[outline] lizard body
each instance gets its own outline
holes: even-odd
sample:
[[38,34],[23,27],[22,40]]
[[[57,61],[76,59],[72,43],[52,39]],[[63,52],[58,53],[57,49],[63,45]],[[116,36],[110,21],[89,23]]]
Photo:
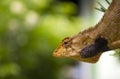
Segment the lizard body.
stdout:
[[71,37],[69,37],[65,38],[54,52],[54,56],[61,57],[67,57],[75,59],[86,62],[93,63],[97,62],[99,58],[103,52],[116,49],[120,48],[120,0],[113,0],[108,9],[105,13],[103,17],[99,23],[93,27],[79,33],[78,34]]

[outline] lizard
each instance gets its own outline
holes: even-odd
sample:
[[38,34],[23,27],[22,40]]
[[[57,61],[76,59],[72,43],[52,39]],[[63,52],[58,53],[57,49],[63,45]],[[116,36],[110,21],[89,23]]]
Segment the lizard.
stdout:
[[107,10],[105,12],[101,20],[93,27],[87,29],[83,31],[78,33],[78,34],[68,37],[64,38],[57,48],[55,50],[53,54],[53,56],[60,57],[66,57],[74,59],[85,62],[92,63],[96,63],[99,59],[100,57],[103,53],[104,52],[112,50],[119,49],[120,47],[120,0],[112,0],[112,1],[109,6]]

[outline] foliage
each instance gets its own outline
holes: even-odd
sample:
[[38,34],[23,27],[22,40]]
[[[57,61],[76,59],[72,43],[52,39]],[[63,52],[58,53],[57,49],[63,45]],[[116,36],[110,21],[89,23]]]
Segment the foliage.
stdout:
[[[107,10],[99,1],[98,3],[100,7],[101,8],[94,8],[99,11],[104,12]],[[107,0],[105,0],[108,5],[110,5],[110,2]]]
[[60,3],[59,1],[53,0],[1,0],[0,5],[0,79],[58,79],[58,75],[60,68],[67,64],[69,64],[73,62],[74,61],[68,60],[63,60],[56,58],[53,57],[52,54],[53,51],[57,45],[64,36],[74,34],[77,30],[79,28],[78,25],[77,17],[73,16],[76,14],[76,6],[72,3]]

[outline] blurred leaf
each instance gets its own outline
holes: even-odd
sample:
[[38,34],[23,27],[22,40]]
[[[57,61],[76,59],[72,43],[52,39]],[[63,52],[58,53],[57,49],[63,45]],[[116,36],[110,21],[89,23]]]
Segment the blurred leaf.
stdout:
[[8,63],[4,64],[0,66],[0,75],[1,77],[5,77],[10,75],[14,75],[15,76],[19,74],[20,72],[20,68],[17,64],[13,63]]
[[52,54],[56,46],[60,41],[60,40],[66,36],[72,35],[72,34],[76,33],[79,28],[79,19],[71,15],[74,14],[76,10],[76,6],[72,3],[61,3],[58,5],[54,4],[58,1],[54,0],[5,0],[1,0],[0,5],[0,79],[58,79],[58,75],[61,68],[67,64],[75,62],[70,60],[65,59],[53,58]]

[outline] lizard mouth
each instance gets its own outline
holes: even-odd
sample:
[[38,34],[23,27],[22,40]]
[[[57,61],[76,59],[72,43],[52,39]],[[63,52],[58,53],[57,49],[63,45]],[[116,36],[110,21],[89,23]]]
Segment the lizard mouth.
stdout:
[[58,57],[65,57],[75,59],[75,60],[79,60],[83,62],[91,63],[95,63],[99,60],[99,56],[100,57],[102,53],[98,53],[97,55],[87,58],[82,57],[80,54],[81,52],[72,51],[70,52],[71,51],[66,51],[66,49],[63,49],[65,48],[60,45],[55,51],[54,50],[53,56]]
[[58,57],[69,57],[80,56],[79,53],[71,48],[66,48],[60,45],[59,44],[58,48],[56,48],[53,54],[53,56]]

